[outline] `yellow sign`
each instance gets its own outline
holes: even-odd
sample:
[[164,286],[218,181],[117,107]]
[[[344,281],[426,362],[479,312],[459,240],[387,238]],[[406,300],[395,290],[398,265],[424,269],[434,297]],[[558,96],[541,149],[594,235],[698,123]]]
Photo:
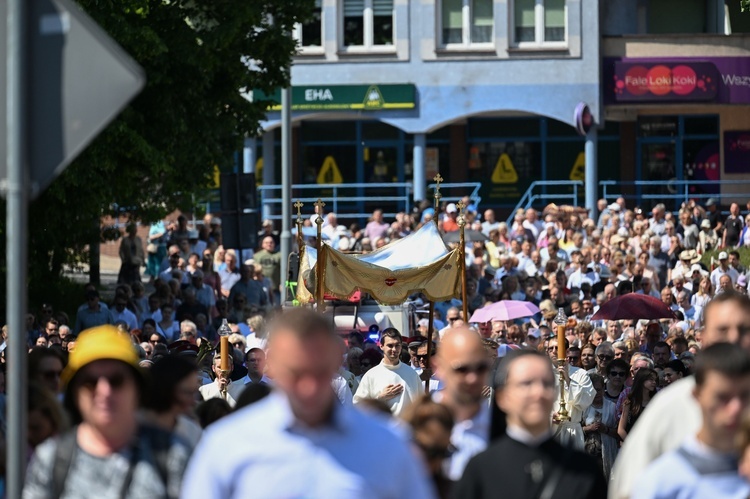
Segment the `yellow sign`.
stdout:
[[577,157],[576,161],[574,163],[570,172],[569,179],[572,181],[585,181],[585,152],[580,152]]
[[218,165],[214,165],[212,172],[212,178],[210,182],[209,183],[208,187],[212,189],[216,189],[220,187],[220,176],[221,174]]
[[317,179],[317,184],[338,184],[343,183],[343,178],[341,173],[333,156],[327,156],[324,160],[323,164],[318,174]]
[[256,184],[257,185],[262,185],[263,177],[263,159],[261,156],[256,162],[255,166]]
[[518,182],[518,175],[514,166],[508,154],[503,152],[499,158],[491,177],[492,182],[498,184],[510,184]]
[[382,109],[385,103],[382,95],[377,85],[373,85],[369,87],[366,93],[363,105],[365,109]]

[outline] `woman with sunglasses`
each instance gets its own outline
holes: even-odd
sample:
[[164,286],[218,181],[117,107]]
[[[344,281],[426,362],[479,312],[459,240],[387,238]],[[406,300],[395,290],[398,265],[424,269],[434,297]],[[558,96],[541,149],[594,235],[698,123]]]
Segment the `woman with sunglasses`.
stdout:
[[626,360],[622,358],[616,358],[608,363],[606,369],[606,380],[604,392],[604,397],[614,403],[617,402],[623,389],[625,388],[625,383],[630,367]]
[[584,412],[582,422],[585,439],[585,451],[596,459],[607,482],[618,451],[616,408],[615,403],[604,397],[605,385],[604,378],[597,374],[589,374],[596,394],[592,403]]
[[47,440],[38,447],[28,469],[23,497],[27,499],[43,498],[100,497],[132,497],[179,498],[182,479],[190,451],[180,440],[168,433],[139,421],[138,412],[147,385],[138,365],[138,357],[129,336],[118,333],[114,327],[108,325],[91,329],[82,333],[63,373],[63,380],[66,385],[65,406],[76,426],[59,437]]

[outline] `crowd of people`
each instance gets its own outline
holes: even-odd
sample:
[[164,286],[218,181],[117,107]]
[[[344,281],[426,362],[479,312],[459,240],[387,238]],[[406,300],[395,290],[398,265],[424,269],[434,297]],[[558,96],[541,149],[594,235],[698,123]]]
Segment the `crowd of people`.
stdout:
[[[379,209],[364,227],[339,225],[335,213],[323,214],[324,242],[344,251],[370,252],[434,222],[444,234],[457,230],[460,215],[479,236],[467,241],[467,318],[460,297],[436,304],[433,324],[423,315],[410,330],[340,331],[310,307],[283,308],[277,232],[265,221],[256,252],[240,254],[221,245],[221,220],[210,216],[192,229],[183,216],[174,223],[151,225],[146,248],[131,227],[121,244],[122,267],[113,299],[106,305],[95,287],[88,285],[74,321],[48,303],[28,318],[30,463],[23,497],[174,497],[532,497],[558,498],[641,497],[701,497],[706,490],[720,497],[750,496],[750,297],[738,248],[750,242],[737,204],[723,220],[716,202],[683,205],[675,216],[660,204],[647,213],[620,200],[600,202],[597,217],[577,208],[552,206],[515,213],[512,225],[497,221],[491,208],[480,213],[469,199],[434,210],[427,202],[387,223]],[[593,319],[601,305],[628,293],[653,295],[675,313],[663,321]],[[510,321],[470,322],[472,312],[501,299],[535,303],[540,313]],[[224,320],[230,325],[228,369],[223,368],[217,333]],[[561,310],[567,317],[564,346],[558,343],[554,320]],[[567,353],[561,366],[556,359],[561,348]]]

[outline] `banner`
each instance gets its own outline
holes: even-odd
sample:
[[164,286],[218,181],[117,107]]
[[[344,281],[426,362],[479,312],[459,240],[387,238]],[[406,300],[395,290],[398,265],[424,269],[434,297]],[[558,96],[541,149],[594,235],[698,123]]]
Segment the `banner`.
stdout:
[[702,57],[700,58],[656,58],[632,59],[604,58],[603,65],[604,99],[606,104],[637,102],[651,103],[704,102],[732,104],[750,104],[750,57]]

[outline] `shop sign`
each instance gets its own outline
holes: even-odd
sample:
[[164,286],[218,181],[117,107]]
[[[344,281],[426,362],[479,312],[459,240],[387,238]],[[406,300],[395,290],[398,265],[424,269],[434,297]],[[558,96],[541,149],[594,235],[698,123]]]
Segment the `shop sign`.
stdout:
[[729,174],[740,173],[746,174],[750,169],[750,131],[724,131],[724,172]]
[[[292,87],[292,111],[340,111],[344,110],[375,111],[385,109],[416,109],[416,90],[413,84],[373,84],[369,85],[330,85],[296,86]],[[269,100],[274,102],[268,107],[268,111],[281,111],[281,94],[280,89],[269,95],[255,89],[252,93],[253,100]]]
[[750,104],[750,57],[707,57],[705,58],[669,58],[628,59],[604,58],[603,75],[605,104],[611,104],[635,102],[652,103],[691,102],[704,102],[738,104]]

